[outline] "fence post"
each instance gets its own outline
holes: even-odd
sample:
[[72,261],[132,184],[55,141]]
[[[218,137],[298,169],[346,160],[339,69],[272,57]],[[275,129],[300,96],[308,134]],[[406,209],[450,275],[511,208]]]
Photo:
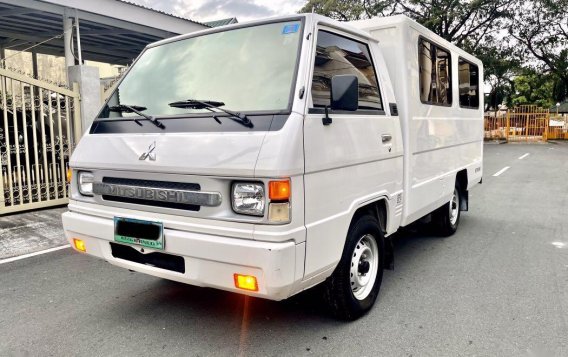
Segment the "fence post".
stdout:
[[507,142],[509,142],[509,138],[510,124],[510,109],[507,109],[506,122],[506,128],[505,137]]
[[550,110],[547,110],[545,115],[544,116],[544,117],[546,121],[544,124],[544,134],[542,139],[545,141],[548,141],[548,131],[550,127]]
[[525,123],[525,141],[528,142],[529,140],[529,134],[530,126],[529,128],[530,118],[531,114],[527,113],[525,115],[526,118]]

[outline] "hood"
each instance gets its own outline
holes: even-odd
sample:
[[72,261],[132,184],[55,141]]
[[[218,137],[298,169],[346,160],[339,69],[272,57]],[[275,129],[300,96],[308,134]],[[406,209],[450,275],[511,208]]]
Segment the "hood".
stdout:
[[[200,175],[253,177],[256,162],[267,131],[243,131],[241,132],[208,132],[186,133],[132,134],[88,134],[81,139],[70,160],[70,166],[74,168],[118,170]],[[150,151],[154,147],[152,154],[142,161],[141,156]]]

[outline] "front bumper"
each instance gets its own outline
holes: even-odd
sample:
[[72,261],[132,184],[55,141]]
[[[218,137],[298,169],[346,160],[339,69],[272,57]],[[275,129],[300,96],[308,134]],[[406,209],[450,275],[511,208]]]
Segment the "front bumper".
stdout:
[[[114,220],[76,212],[65,212],[63,216],[63,226],[67,238],[73,247],[73,237],[85,241],[87,254],[103,259],[114,265],[155,276],[198,286],[215,288],[275,300],[282,300],[296,293],[303,271],[305,248],[304,243],[297,243],[293,241],[279,242],[265,242],[183,231],[164,227],[165,250],[159,252],[183,257],[185,265],[185,274],[113,257],[110,244],[114,239]],[[235,288],[233,273],[256,276],[258,283],[259,291],[255,292],[242,290]],[[144,248],[144,255],[155,251],[151,249]],[[141,247],[135,247],[139,252]]]

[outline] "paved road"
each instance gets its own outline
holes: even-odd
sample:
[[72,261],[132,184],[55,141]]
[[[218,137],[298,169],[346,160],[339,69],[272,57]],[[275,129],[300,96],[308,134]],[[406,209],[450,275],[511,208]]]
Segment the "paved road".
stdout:
[[0,216],[0,259],[4,259],[12,257],[36,252],[64,245],[68,243],[62,233],[61,214],[67,210],[65,206],[46,210],[39,210],[23,213]]
[[[353,323],[336,322],[325,314],[317,291],[310,291],[281,303],[248,298],[229,293],[186,286],[123,270],[94,259],[66,250],[0,265],[0,355],[64,356],[69,355],[131,356],[278,355],[337,355],[432,356],[536,356],[545,351],[558,356],[568,356],[568,145],[485,145],[484,183],[471,192],[471,211],[463,215],[459,232],[451,238],[436,238],[417,233],[407,233],[397,240],[395,271],[386,271],[377,306],[366,316]],[[511,167],[499,176],[491,176],[506,166]]]

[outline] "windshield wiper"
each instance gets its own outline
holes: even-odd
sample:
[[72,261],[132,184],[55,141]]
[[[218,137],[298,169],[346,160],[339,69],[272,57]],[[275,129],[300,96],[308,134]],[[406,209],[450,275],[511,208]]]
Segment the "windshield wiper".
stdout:
[[[178,101],[170,103],[169,102],[169,106],[177,108],[196,109],[206,109],[214,113],[218,113],[214,109],[218,110],[225,113],[229,115],[229,119],[230,119],[252,129],[254,126],[251,120],[244,114],[226,109],[220,107],[225,105],[225,103],[216,101],[188,99],[189,100]],[[215,116],[213,117],[217,122],[221,123],[219,119]]]
[[[123,112],[129,112],[134,113],[145,118],[158,127],[165,130],[165,125],[157,120],[156,118],[150,115],[142,113],[142,111],[147,109],[146,107],[133,105],[119,104],[121,105],[111,106],[109,108],[110,111]],[[133,119],[137,124],[142,125],[137,119]]]

